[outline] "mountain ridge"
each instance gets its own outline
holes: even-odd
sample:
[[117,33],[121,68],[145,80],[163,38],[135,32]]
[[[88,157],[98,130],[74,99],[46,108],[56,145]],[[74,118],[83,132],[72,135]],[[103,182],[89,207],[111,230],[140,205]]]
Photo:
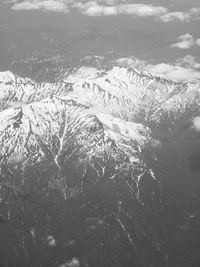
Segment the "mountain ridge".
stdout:
[[[101,255],[102,262],[109,257],[115,266],[121,267],[121,258],[117,264],[114,254],[107,255],[105,247],[110,246],[115,252],[119,251],[128,266],[147,266],[150,261],[153,266],[168,266],[173,259],[173,251],[165,244],[175,242],[183,236],[181,227],[186,227],[188,232],[193,230],[187,225],[197,215],[193,215],[193,205],[185,205],[185,199],[196,205],[197,198],[193,194],[193,175],[178,163],[181,153],[187,151],[182,160],[186,166],[186,159],[190,156],[192,149],[188,148],[190,139],[193,147],[196,141],[198,145],[198,134],[193,126],[193,118],[199,116],[200,82],[196,81],[184,83],[175,82],[142,72],[138,72],[131,68],[112,68],[105,70],[84,67],[69,71],[60,81],[49,83],[38,83],[30,79],[18,77],[9,72],[0,74],[0,101],[1,105],[0,118],[0,191],[3,195],[0,205],[3,209],[4,216],[9,222],[16,223],[16,218],[20,218],[18,225],[23,233],[19,241],[22,246],[19,251],[24,253],[24,246],[35,246],[34,239],[24,241],[24,234],[34,230],[36,234],[41,233],[40,222],[44,223],[47,229],[51,228],[51,223],[57,222],[57,218],[63,218],[64,228],[68,221],[81,221],[83,226],[77,226],[77,232],[83,231],[77,239],[83,250],[88,247],[90,251],[83,256],[83,261],[99,264],[97,255]],[[21,207],[24,200],[32,222],[27,220]],[[72,214],[76,211],[76,215],[65,214],[69,208],[69,203],[76,206]],[[88,221],[92,215],[97,226],[92,228]],[[45,220],[40,212],[40,207],[44,207]],[[170,233],[174,234],[175,241],[170,240]],[[21,266],[26,266],[24,256]],[[178,191],[180,190],[184,195],[183,200]],[[96,266],[108,266],[104,263]],[[141,248],[141,241],[146,244]],[[54,261],[53,266],[59,266]],[[187,187],[182,189],[183,183]],[[156,254],[152,256],[152,249]],[[109,231],[109,240],[106,239]],[[165,221],[161,220],[165,215]],[[121,246],[125,242],[126,246]]]
[[[197,108],[198,104],[197,97],[199,97],[199,82],[175,82],[165,79],[160,82],[162,78],[155,77],[149,73],[137,71],[135,69],[114,67],[108,70],[99,70],[94,68],[82,67],[64,75],[62,81],[47,83],[37,83],[30,79],[18,77],[10,72],[3,72],[0,76],[0,91],[1,109],[0,118],[2,118],[1,129],[6,120],[11,121],[7,124],[13,125],[13,131],[16,131],[25,125],[23,132],[26,132],[25,128],[31,128],[27,131],[42,136],[42,130],[36,131],[40,128],[34,126],[42,124],[44,128],[47,122],[53,125],[54,118],[58,113],[68,112],[67,110],[70,105],[80,108],[80,116],[87,118],[95,117],[104,127],[110,134],[114,140],[119,138],[125,142],[129,139],[132,140],[135,131],[136,135],[138,130],[134,130],[134,124],[150,130],[151,126],[155,127],[161,123],[164,116],[174,116],[175,121],[192,106]],[[4,127],[1,133],[5,132]],[[53,126],[51,130],[55,132]],[[61,126],[63,121],[60,121]],[[2,148],[4,142],[2,141]],[[138,134],[138,140],[140,139]],[[59,126],[54,127],[59,128]]]

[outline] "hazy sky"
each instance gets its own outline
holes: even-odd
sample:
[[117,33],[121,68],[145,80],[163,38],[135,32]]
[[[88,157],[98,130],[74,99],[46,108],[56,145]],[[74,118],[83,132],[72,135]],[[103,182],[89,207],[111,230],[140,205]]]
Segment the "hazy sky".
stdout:
[[66,59],[69,63],[88,55],[97,55],[109,57],[129,57],[134,56],[138,58],[159,64],[174,64],[182,59],[187,58],[187,63],[191,60],[192,68],[199,72],[200,38],[200,0],[143,0],[139,1],[117,0],[80,1],[62,0],[10,0],[0,0],[0,70],[11,68],[12,63],[16,61],[25,61],[31,58],[39,60],[54,56],[60,56]]

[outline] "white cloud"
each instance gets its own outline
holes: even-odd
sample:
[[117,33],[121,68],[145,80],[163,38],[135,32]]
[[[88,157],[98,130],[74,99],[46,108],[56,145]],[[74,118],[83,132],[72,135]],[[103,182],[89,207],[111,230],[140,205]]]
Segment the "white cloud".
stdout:
[[47,238],[47,245],[50,247],[55,247],[56,246],[56,242],[55,238],[51,235],[50,234]]
[[82,13],[89,16],[108,16],[122,14],[139,16],[140,17],[148,17],[153,16],[157,18],[166,23],[175,20],[183,22],[188,22],[194,19],[200,18],[200,7],[194,7],[185,12],[179,11],[166,13],[168,12],[168,8],[161,6],[156,6],[149,4],[136,3],[132,3],[128,0],[96,0],[90,1],[82,0],[76,1],[78,0],[25,0],[21,1],[17,0],[1,0],[5,3],[13,4],[11,8],[14,10],[40,10],[60,12],[68,12],[72,8],[78,9]]
[[161,63],[154,65],[150,65],[146,67],[146,71],[147,70],[154,73],[163,74],[168,72],[171,71],[172,67],[173,66],[168,64],[162,63]]
[[198,132],[200,131],[200,117],[198,116],[199,117],[195,117],[193,120],[193,125],[194,129]]
[[[114,1],[109,1],[109,5],[102,5],[95,1],[90,1],[84,4],[79,2],[74,5],[73,6],[80,9],[81,12],[86,15],[91,16],[115,15],[121,14],[132,15],[143,17],[152,16],[157,16],[163,14],[167,12],[167,8],[159,6],[155,6],[142,4],[125,4],[127,3],[121,4],[115,4]],[[108,2],[105,3],[108,4]]]
[[200,7],[194,7],[190,9],[188,10],[190,11],[188,11],[191,16],[195,16],[196,17],[200,16]]
[[165,14],[159,17],[160,20],[166,23],[171,22],[169,21],[174,21],[189,22],[191,18],[190,14],[189,14],[185,12],[171,12],[166,14]]
[[146,66],[146,70],[153,73],[162,74],[167,78],[180,81],[198,79],[200,79],[200,72],[197,71],[191,68],[186,68],[169,64],[164,63],[160,63],[160,64]]
[[173,21],[187,22],[191,22],[189,21],[200,19],[200,7],[194,7],[185,12],[182,11],[170,12],[160,16],[159,19],[160,20],[166,23]]
[[147,61],[139,59],[135,57],[120,57],[122,58],[118,58],[118,59],[113,61],[113,62],[115,65],[119,65],[121,67],[131,67],[135,68],[139,70],[144,70],[145,66],[149,63]]
[[141,71],[148,71],[146,72],[162,75],[166,78],[179,81],[183,81],[196,79],[200,79],[200,64],[195,57],[191,56],[192,55],[188,55],[178,60],[173,64],[169,63],[165,63],[151,64],[149,62],[142,60],[137,59],[139,58],[119,58],[119,59],[112,62],[116,65],[135,68]]
[[179,42],[172,44],[171,47],[174,48],[188,49],[192,47],[194,44],[195,43],[194,40],[193,36],[188,33],[185,34],[180,36],[179,35],[178,41],[179,39]]
[[143,17],[153,16],[157,16],[165,13],[167,10],[165,7],[148,5],[142,4],[123,4],[110,6],[106,6],[100,5],[96,2],[91,2],[91,5],[85,5],[81,8],[83,13],[90,16],[94,16],[111,15],[116,15],[120,14],[133,15]]
[[193,36],[188,33],[185,34],[178,37],[179,42],[177,42],[171,45],[172,48],[175,48],[188,49],[195,45],[200,46],[200,38],[195,40]]
[[115,7],[104,7],[103,10],[102,14],[103,12],[103,15],[117,15],[117,11]]
[[15,3],[12,7],[13,10],[42,10],[58,12],[68,12],[68,8],[67,7],[63,2],[54,0],[46,0],[44,1],[34,0],[32,1],[28,1],[17,3]]
[[160,6],[156,6],[141,4],[127,4],[125,5],[120,5],[119,8],[119,13],[126,14],[131,14],[144,17],[147,16],[157,16],[165,13],[169,10],[167,8]]
[[83,1],[61,0],[29,0],[18,3],[18,1],[13,0],[14,5],[11,8],[14,10],[44,10],[62,12],[68,12],[68,9],[73,8],[79,9],[81,13],[90,16],[103,16],[123,14],[139,16],[141,17],[158,16],[165,14],[168,10],[167,8],[160,6],[156,6],[138,3],[139,4],[128,4],[127,1],[121,1],[120,4],[116,0],[92,1]]
[[198,39],[197,39],[195,43],[196,43],[197,46],[200,46],[200,38]]
[[118,14],[118,10],[117,10],[116,6],[103,6],[98,4],[97,2],[92,1],[87,3],[85,4],[86,5],[82,4],[78,6],[76,4],[76,8],[77,6],[83,14],[90,16],[94,16],[111,15],[116,15]]
[[120,58],[114,61],[113,60],[114,65],[118,64],[116,65],[127,67],[132,67],[138,69],[136,70],[144,71],[148,71],[146,72],[162,75],[166,78],[179,81],[183,81],[196,79],[200,79],[200,59],[190,55],[188,55],[182,58],[178,59],[177,59],[175,63],[164,63],[152,64],[146,61],[138,59],[139,58]]
[[188,68],[199,69],[200,67],[200,61],[199,59],[197,63],[197,59],[193,56],[189,55],[186,55],[186,56],[177,60],[176,63],[177,65],[183,67]]

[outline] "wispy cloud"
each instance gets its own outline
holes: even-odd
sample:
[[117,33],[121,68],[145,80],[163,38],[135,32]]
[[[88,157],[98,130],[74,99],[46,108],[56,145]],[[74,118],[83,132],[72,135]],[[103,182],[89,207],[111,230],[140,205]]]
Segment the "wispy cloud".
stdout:
[[150,4],[136,3],[131,3],[127,0],[120,1],[116,0],[95,0],[89,1],[81,0],[83,1],[65,0],[25,0],[21,1],[17,0],[2,0],[6,3],[14,4],[10,7],[14,10],[40,10],[62,12],[67,12],[71,9],[77,9],[83,14],[90,16],[110,16],[122,14],[131,15],[142,17],[148,17],[153,16],[163,22],[167,23],[172,21],[189,22],[192,20],[200,19],[200,7],[194,7],[190,9],[186,12],[180,11],[173,12],[169,12],[168,8],[163,6],[155,6]]
[[198,38],[195,42],[197,46],[200,46],[200,38]]
[[79,11],[83,14],[90,16],[110,16],[122,14],[140,16],[138,17],[160,16],[166,13],[168,10],[166,7],[149,5],[140,3],[134,4],[130,4],[125,1],[120,1],[124,3],[120,3],[116,0],[109,0],[83,1],[61,0],[24,0],[22,3],[17,0],[13,0],[8,3],[13,3],[10,9],[17,10],[40,10],[62,12],[68,12],[71,8],[80,10]]
[[182,58],[180,58],[176,60],[176,64],[182,67],[187,68],[200,69],[200,60],[195,57],[191,55],[187,55]]
[[194,7],[185,12],[180,11],[174,12],[170,12],[160,16],[159,17],[158,19],[166,23],[173,21],[187,22],[191,22],[189,21],[200,19],[200,7]]
[[185,12],[170,12],[168,13],[163,15],[159,17],[160,20],[166,23],[170,22],[171,21],[177,21],[186,22],[190,22],[191,18],[190,14],[189,14]]
[[38,0],[29,0],[18,3],[19,2],[14,0],[15,2],[11,8],[14,10],[44,10],[64,12],[68,11],[68,9],[73,8],[79,9],[83,14],[90,16],[103,16],[123,14],[132,15],[143,17],[155,16],[159,16],[167,12],[168,10],[166,7],[149,5],[139,3],[135,4],[129,4],[124,1],[123,0],[124,4],[119,4],[116,0],[98,1],[82,1],[60,0],[42,0],[44,1]]
[[12,7],[13,10],[42,10],[58,12],[67,12],[69,11],[67,6],[64,2],[60,1],[52,0],[39,1],[35,0],[36,1],[32,0],[34,1],[26,1],[18,3],[15,3]]
[[88,2],[88,3],[80,5],[80,10],[85,14],[91,16],[113,15],[123,14],[132,15],[143,17],[156,16],[163,14],[167,12],[167,8],[161,6],[157,6],[141,4],[122,4],[109,6],[101,5],[96,2]]
[[196,117],[194,117],[192,123],[193,121],[193,126],[195,130],[195,131],[200,132],[200,117],[198,116]]
[[185,34],[180,36],[179,37],[178,39],[179,41],[171,45],[172,49],[173,48],[188,49],[192,47],[193,46],[195,42],[193,36],[188,33]]
[[191,34],[187,33],[178,37],[178,42],[175,43],[170,46],[173,48],[188,49],[195,45],[200,46],[200,38],[196,40],[194,38]]
[[187,68],[179,66],[163,63],[159,63],[161,64],[151,65],[147,66],[146,69],[147,70],[150,72],[155,73],[162,74],[167,78],[180,81],[187,80],[200,79],[200,72],[195,70],[191,68]]
[[4,0],[5,3],[12,3],[11,9],[16,10],[41,10],[48,11],[63,12],[68,13],[72,9],[78,9],[81,13],[85,15],[94,17],[99,16],[113,16],[123,14],[135,16],[140,17],[154,17],[159,20],[166,23],[173,21],[188,22],[200,18],[200,7],[194,7],[190,9],[186,12],[180,11],[173,12],[169,12],[168,8],[163,6],[155,6],[150,4],[136,3],[131,3],[127,0],[120,1],[116,0],[97,0],[87,1],[83,0],[79,1],[71,0],[25,0],[21,1],[17,0]]
[[142,71],[147,71],[151,73],[154,73],[162,75],[166,78],[167,78],[179,81],[191,80],[196,79],[200,79],[200,62],[199,58],[196,58],[190,55],[188,55],[184,57],[176,60],[176,62],[172,63],[164,63],[164,62],[156,64],[149,63],[148,61],[140,60],[136,58],[120,58],[114,62],[116,64],[120,66],[131,67],[135,68]]
[[199,18],[200,14],[200,7],[194,7],[190,9],[189,9],[188,13],[192,16],[197,17],[195,18]]

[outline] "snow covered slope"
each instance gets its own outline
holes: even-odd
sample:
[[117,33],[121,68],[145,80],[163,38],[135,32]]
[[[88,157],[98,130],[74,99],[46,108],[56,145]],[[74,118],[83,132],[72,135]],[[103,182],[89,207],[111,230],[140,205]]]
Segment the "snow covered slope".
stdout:
[[91,159],[97,162],[99,158],[115,157],[111,147],[111,143],[132,162],[145,165],[141,159],[142,153],[146,146],[152,145],[157,127],[161,129],[163,121],[169,121],[166,135],[170,133],[172,127],[177,127],[179,120],[193,109],[199,110],[199,81],[183,83],[167,80],[161,77],[131,69],[116,67],[106,70],[101,70],[94,68],[82,67],[72,71],[63,77],[62,81],[51,83],[37,83],[29,79],[16,76],[9,71],[0,73],[0,97],[1,103],[0,124],[1,166],[11,164],[16,169],[15,162],[20,163],[22,170],[26,167],[46,160],[61,172],[61,165],[65,165],[62,157],[69,157],[68,150],[73,151],[74,148],[77,154],[76,165],[91,163]]
[[[7,210],[7,198],[10,192],[15,192],[15,198],[19,195],[24,198],[33,195],[35,200],[56,204],[57,198],[52,197],[56,191],[65,201],[82,197],[86,199],[82,206],[93,210],[97,209],[103,214],[101,220],[110,222],[111,217],[117,222],[122,232],[111,237],[113,247],[116,241],[122,251],[120,245],[124,237],[132,248],[130,255],[136,255],[141,264],[136,266],[146,266],[145,258],[140,249],[139,240],[147,242],[151,239],[151,246],[158,253],[162,250],[162,256],[151,259],[153,266],[167,266],[167,252],[163,249],[169,233],[166,225],[161,223],[162,211],[165,206],[162,193],[167,184],[171,185],[172,178],[176,181],[175,171],[180,171],[182,179],[187,185],[187,189],[192,186],[186,176],[185,162],[191,151],[188,140],[192,140],[192,148],[196,142],[198,151],[198,135],[193,126],[193,118],[199,115],[200,81],[179,82],[168,80],[162,76],[154,75],[131,68],[114,67],[109,69],[101,69],[82,67],[70,71],[57,82],[51,82],[38,83],[30,79],[19,77],[8,71],[0,73],[0,171],[1,175],[0,188],[4,196],[1,204],[7,217],[16,217],[17,211],[12,204],[9,208],[13,212]],[[183,225],[192,211],[184,211],[184,218]],[[98,250],[97,245],[102,246],[100,241],[96,241],[94,255]],[[188,154],[184,157],[180,156],[182,152],[188,150]],[[111,223],[105,223],[105,228],[110,227]],[[165,169],[165,175],[161,170],[161,166]],[[149,247],[144,249],[148,255]],[[39,221],[40,215],[34,215]],[[99,251],[105,251],[100,246]],[[169,173],[174,168],[175,172]],[[87,235],[91,230],[86,230]],[[15,204],[19,200],[13,200]],[[103,198],[107,199],[105,204]]]
[[[1,154],[1,162],[9,161],[10,156],[13,160],[12,154],[19,155],[30,155],[30,145],[33,152],[38,146],[38,138],[45,140],[47,145],[52,146],[50,141],[52,137],[58,138],[57,142],[60,142],[60,132],[65,130],[65,138],[70,138],[68,131],[71,129],[74,138],[80,134],[81,127],[85,128],[84,138],[87,138],[90,127],[97,125],[98,131],[101,127],[105,135],[120,146],[124,146],[129,144],[129,149],[134,151],[133,144],[137,145],[139,152],[151,139],[151,128],[159,127],[163,120],[169,118],[172,124],[176,123],[180,117],[184,116],[193,109],[198,109],[199,104],[200,82],[198,81],[183,83],[167,80],[161,77],[138,71],[134,69],[129,69],[114,67],[108,70],[100,70],[93,68],[83,67],[73,71],[69,74],[63,77],[63,80],[55,83],[36,83],[29,79],[16,76],[10,72],[2,72],[0,75],[0,101],[2,110],[0,114],[1,126],[0,130]],[[40,153],[34,156],[39,158]]]

